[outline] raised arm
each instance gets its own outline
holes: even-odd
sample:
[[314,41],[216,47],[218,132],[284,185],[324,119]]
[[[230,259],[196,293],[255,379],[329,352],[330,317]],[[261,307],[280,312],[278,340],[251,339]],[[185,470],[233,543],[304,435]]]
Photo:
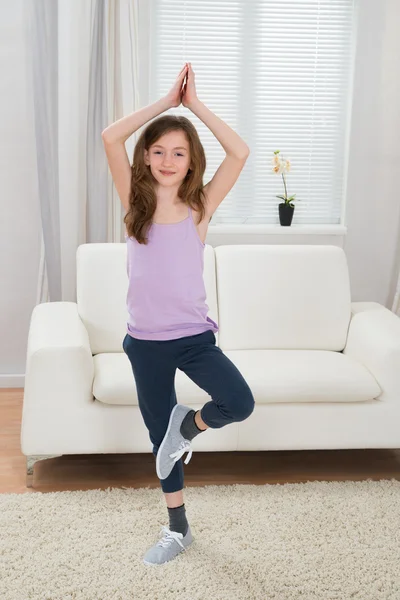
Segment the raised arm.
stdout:
[[111,174],[116,188],[122,204],[127,213],[129,209],[129,203],[131,180],[131,166],[125,146],[126,140],[137,130],[147,122],[171,107],[165,97],[160,100],[116,121],[102,131],[102,138]]

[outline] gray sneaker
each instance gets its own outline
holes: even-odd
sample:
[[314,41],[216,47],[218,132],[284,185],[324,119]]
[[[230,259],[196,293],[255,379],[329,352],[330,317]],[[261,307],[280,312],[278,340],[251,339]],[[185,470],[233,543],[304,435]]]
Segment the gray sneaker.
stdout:
[[159,565],[168,562],[187,549],[186,548],[192,543],[193,539],[190,528],[190,525],[185,537],[182,533],[175,532],[164,526],[163,526],[160,533],[164,534],[161,540],[148,550],[144,557],[143,562],[147,565]]
[[171,412],[169,421],[168,428],[159,448],[156,457],[156,470],[158,478],[163,480],[167,478],[171,472],[175,464],[182,456],[185,452],[189,452],[188,457],[184,461],[187,465],[192,455],[191,442],[183,437],[180,432],[180,428],[183,420],[187,413],[193,409],[191,407],[180,404],[176,404]]

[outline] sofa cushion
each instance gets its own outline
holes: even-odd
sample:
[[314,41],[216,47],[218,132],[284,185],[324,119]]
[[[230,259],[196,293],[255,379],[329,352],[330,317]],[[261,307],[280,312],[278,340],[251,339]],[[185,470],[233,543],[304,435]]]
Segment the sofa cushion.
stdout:
[[254,395],[256,402],[261,404],[283,402],[291,403],[312,402],[358,402],[369,401],[378,397],[382,391],[375,378],[363,364],[339,352],[318,350],[239,350],[225,352],[226,356],[235,364],[248,383]]
[[340,351],[345,347],[351,314],[350,282],[346,257],[342,248],[329,245],[290,245],[245,245],[219,246],[215,248],[219,319],[219,345],[222,350],[261,349],[314,349]]
[[[256,404],[303,402],[358,402],[369,401],[380,396],[381,390],[376,380],[362,364],[339,352],[311,350],[247,350],[245,351],[227,351],[226,354],[238,368],[251,388]],[[97,400],[107,404],[138,404],[136,386],[129,360],[125,354],[113,353],[103,353],[94,357],[95,371],[93,389],[93,394]],[[175,386],[178,400],[186,405],[197,405],[209,400],[210,396],[196,384],[183,372],[176,369]]]

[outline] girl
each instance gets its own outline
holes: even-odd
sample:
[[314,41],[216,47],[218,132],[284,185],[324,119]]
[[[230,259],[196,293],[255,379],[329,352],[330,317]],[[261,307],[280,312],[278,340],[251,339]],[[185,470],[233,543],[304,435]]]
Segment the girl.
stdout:
[[[254,399],[250,389],[240,372],[216,344],[215,332],[219,330],[217,323],[207,316],[208,309],[203,278],[205,238],[212,215],[236,181],[249,155],[249,148],[233,130],[211,112],[197,97],[194,73],[190,63],[186,63],[170,92],[159,101],[115,122],[103,131],[102,137],[111,173],[118,193],[125,210],[128,285],[127,304],[129,318],[123,349],[130,361],[136,385],[139,407],[153,445],[153,453],[156,457],[156,469],[167,504],[170,528],[162,527],[163,538],[145,554],[144,564],[161,564],[170,560],[189,546],[193,539],[186,516],[183,495],[184,480],[182,454],[189,452],[186,465],[192,456],[191,440],[209,427],[216,428],[247,419],[254,410]],[[206,166],[205,153],[194,125],[187,117],[167,115],[152,121],[141,134],[135,147],[132,167],[125,150],[125,141],[145,123],[165,110],[179,106],[181,102],[204,122],[224,147],[226,156],[210,182],[203,188],[203,176]],[[174,385],[175,374],[177,367],[213,398],[197,412],[190,407],[177,403]]]

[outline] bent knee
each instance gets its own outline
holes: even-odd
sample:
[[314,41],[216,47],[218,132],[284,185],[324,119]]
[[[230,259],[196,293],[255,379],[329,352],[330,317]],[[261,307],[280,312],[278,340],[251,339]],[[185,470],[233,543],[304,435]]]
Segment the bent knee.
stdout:
[[255,402],[253,394],[249,388],[246,394],[241,395],[238,405],[237,415],[237,419],[241,421],[246,419],[253,413],[255,406]]

